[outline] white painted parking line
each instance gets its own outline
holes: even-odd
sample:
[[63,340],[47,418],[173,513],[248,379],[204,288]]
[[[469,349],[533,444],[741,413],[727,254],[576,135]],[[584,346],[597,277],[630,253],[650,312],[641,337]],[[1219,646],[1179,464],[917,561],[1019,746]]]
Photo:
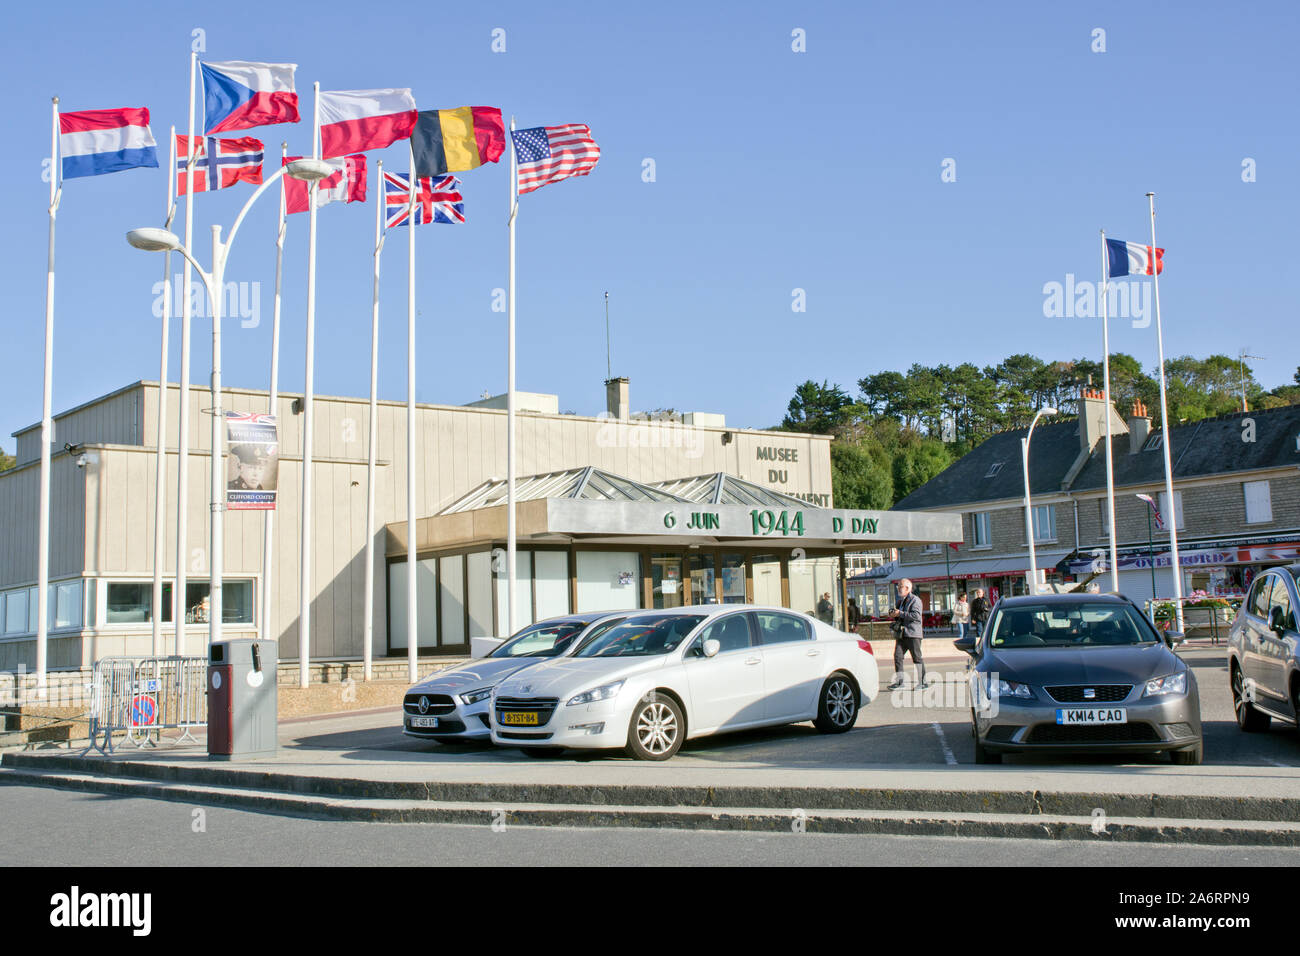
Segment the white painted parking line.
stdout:
[[958,762],[950,748],[947,742],[945,734],[941,726],[938,722],[933,722],[932,726],[938,738],[943,751],[945,762],[949,765],[955,766]]

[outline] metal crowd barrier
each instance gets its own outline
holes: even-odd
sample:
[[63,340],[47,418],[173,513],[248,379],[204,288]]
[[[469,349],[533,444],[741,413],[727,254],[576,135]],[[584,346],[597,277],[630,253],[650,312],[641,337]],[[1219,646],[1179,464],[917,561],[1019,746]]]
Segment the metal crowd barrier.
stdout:
[[180,729],[183,733],[171,743],[197,742],[189,728],[207,724],[207,657],[173,657],[151,658],[109,657],[94,662],[91,687],[89,743],[82,755],[93,749],[105,755],[114,752],[114,734],[125,734],[124,740],[138,747],[156,746],[164,729]]
[[[1187,639],[1209,639],[1212,646],[1217,646],[1221,641],[1226,642],[1229,630],[1240,606],[1240,599],[1220,598],[1227,605],[1202,606],[1206,599],[1183,597],[1182,602],[1183,631]],[[1177,618],[1174,607],[1175,599],[1146,600],[1145,608],[1148,619],[1159,629],[1165,626],[1174,628]]]

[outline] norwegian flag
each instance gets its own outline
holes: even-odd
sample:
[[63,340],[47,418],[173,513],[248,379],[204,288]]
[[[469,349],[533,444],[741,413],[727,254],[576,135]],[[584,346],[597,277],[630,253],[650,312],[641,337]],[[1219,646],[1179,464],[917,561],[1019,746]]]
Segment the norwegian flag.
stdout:
[[[461,183],[455,176],[443,175],[419,178],[415,196],[414,217],[416,225],[432,223],[465,223],[463,195],[459,191]],[[409,175],[384,172],[385,205],[387,212],[386,224],[390,227],[408,225],[408,215],[411,211],[410,179]]]
[[[261,141],[251,137],[224,139],[213,137],[195,137],[195,164],[189,176],[193,184],[193,192],[211,191],[229,187],[239,182],[246,182],[256,185],[262,183],[262,165],[264,157],[264,146]],[[187,193],[187,178],[185,174],[190,143],[189,136],[177,135],[176,142],[178,196]]]

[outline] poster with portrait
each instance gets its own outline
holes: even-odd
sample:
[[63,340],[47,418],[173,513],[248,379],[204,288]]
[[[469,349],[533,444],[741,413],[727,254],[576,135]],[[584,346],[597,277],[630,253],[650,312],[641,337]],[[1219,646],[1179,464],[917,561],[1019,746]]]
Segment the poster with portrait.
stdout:
[[278,438],[276,417],[268,414],[227,412],[227,510],[275,510],[278,473]]

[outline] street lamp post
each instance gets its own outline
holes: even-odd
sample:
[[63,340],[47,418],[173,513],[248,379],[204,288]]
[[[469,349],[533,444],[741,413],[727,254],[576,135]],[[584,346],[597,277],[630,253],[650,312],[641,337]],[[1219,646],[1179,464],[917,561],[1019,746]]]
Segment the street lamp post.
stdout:
[[212,313],[213,335],[213,360],[211,380],[212,410],[211,446],[210,529],[209,642],[213,643],[221,640],[223,609],[222,581],[224,552],[222,513],[225,509],[223,489],[224,441],[221,431],[224,418],[221,402],[221,344],[220,331],[223,277],[230,247],[247,213],[258,198],[286,172],[293,178],[309,182],[318,181],[334,172],[329,164],[319,160],[302,159],[281,167],[256,189],[238,214],[226,240],[222,243],[220,226],[212,226],[213,249],[211,271],[205,271],[178,237],[167,229],[149,227],[128,231],[127,242],[134,247],[145,251],[178,252],[193,266],[206,288]]
[[1046,407],[1038,410],[1032,421],[1026,437],[1021,439],[1022,462],[1024,481],[1024,499],[1026,530],[1030,566],[1029,571],[1029,592],[1034,595],[1037,591],[1037,571],[1033,527],[1029,469],[1029,448],[1033,430],[1039,418],[1045,415],[1049,416],[1057,414],[1056,408]]

